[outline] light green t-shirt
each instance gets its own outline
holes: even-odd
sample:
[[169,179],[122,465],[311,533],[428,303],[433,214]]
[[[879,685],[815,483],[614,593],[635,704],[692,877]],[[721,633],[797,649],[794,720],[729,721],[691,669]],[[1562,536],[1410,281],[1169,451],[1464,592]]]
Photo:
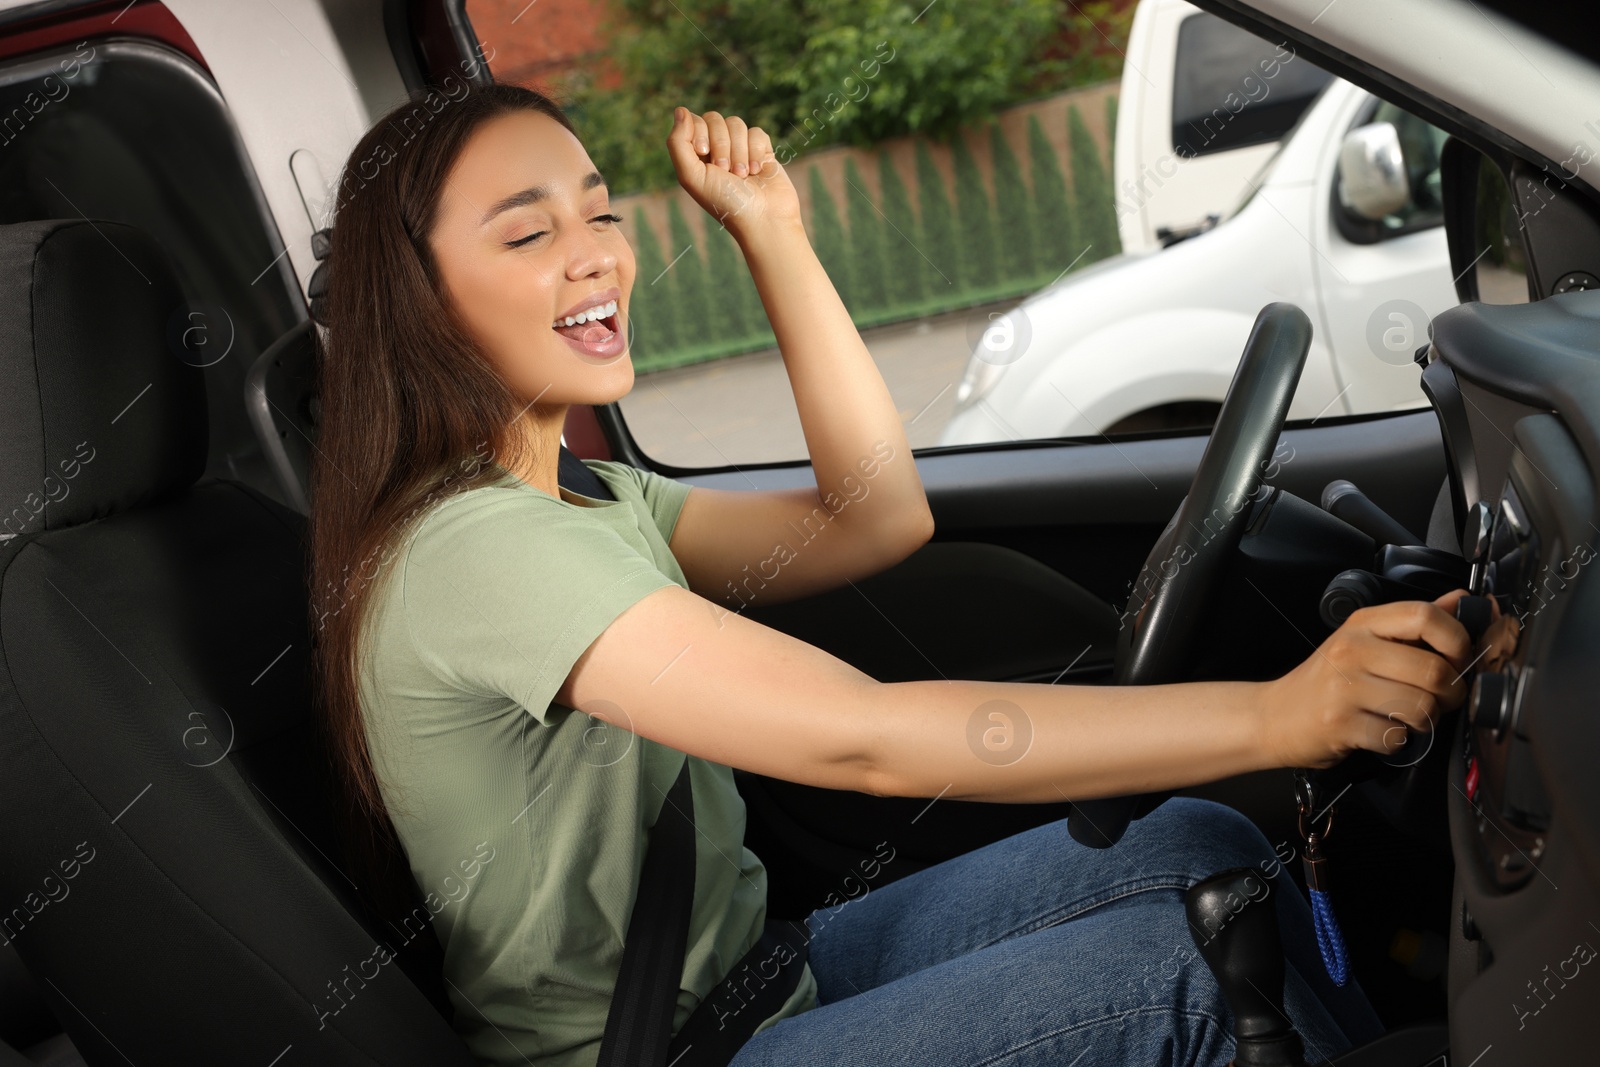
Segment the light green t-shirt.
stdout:
[[[590,1067],[596,1063],[648,837],[685,757],[689,760],[697,838],[694,902],[673,1032],[761,935],[766,915],[767,873],[744,844],[745,808],[729,767],[683,754],[553,700],[578,657],[626,607],[667,584],[689,587],[667,544],[691,485],[618,462],[585,460],[618,498],[607,502],[565,490],[558,500],[502,469],[500,482],[446,496],[423,513],[400,544],[369,615],[360,687],[369,743],[385,800],[442,946],[455,1027],[481,1062],[546,1067]],[[809,965],[794,995],[760,1029],[818,1004]]]

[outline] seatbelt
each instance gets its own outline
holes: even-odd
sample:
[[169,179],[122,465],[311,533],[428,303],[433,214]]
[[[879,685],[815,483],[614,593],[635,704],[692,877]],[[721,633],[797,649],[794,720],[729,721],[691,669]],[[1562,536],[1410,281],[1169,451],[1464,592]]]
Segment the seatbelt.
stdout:
[[779,1011],[800,985],[808,954],[809,935],[803,923],[768,918],[760,938],[699,1003],[675,1036],[670,1031],[681,981],[693,897],[696,854],[688,757],[666,798],[648,843],[638,893],[630,919],[619,973],[602,1040],[596,1067],[664,1067],[670,1061],[673,1067],[725,1067],[761,1023]]
[[619,973],[601,1042],[597,1067],[665,1067],[681,978],[694,891],[695,846],[689,760],[686,756],[678,777],[666,797],[647,846],[636,900],[629,921]]
[[809,939],[803,922],[768,920],[758,941],[707,994],[673,1038],[669,1048],[672,1067],[726,1067],[762,1022],[779,1011],[798,987],[806,964]]

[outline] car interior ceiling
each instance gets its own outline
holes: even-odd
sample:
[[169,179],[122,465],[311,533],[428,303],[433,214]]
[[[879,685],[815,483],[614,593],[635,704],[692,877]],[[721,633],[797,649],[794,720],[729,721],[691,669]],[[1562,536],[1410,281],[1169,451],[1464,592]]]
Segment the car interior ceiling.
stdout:
[[[300,538],[315,419],[310,322],[293,283],[255,286],[277,247],[220,102],[196,94],[171,67],[134,51],[104,66],[93,109],[56,114],[30,132],[30,153],[0,156],[0,240],[11,264],[55,262],[61,326],[46,338],[20,309],[0,319],[14,426],[0,469],[7,500],[37,492],[34,475],[87,439],[98,447],[71,504],[4,547],[6,691],[16,708],[49,708],[6,737],[29,772],[4,786],[13,809],[99,827],[151,782],[158,783],[85,867],[81,923],[39,928],[0,953],[0,1064],[66,1028],[88,1062],[160,1061],[174,1040],[159,1021],[173,985],[200,983],[218,997],[182,1040],[239,1047],[242,1028],[319,1043],[289,982],[228,980],[267,965],[309,989],[368,951],[379,930],[338,874],[325,789],[311,752]],[[1121,604],[1195,475],[1207,438],[1172,431],[1128,439],[926,449],[917,462],[939,525],[934,540],[906,561],[852,586],[789,604],[750,607],[750,617],[815,644],[884,682],[938,677],[1103,684],[1113,675]],[[1600,415],[1572,368],[1594,360],[1593,302],[1552,288],[1579,264],[1600,272],[1600,214],[1585,190],[1572,189],[1529,231],[1531,284],[1549,308],[1454,316],[1432,348],[1437,410],[1322,419],[1284,431],[1295,456],[1273,483],[1281,492],[1314,504],[1337,478],[1354,482],[1378,510],[1440,552],[1462,556],[1464,462],[1479,493],[1499,509],[1503,485],[1518,484],[1545,535],[1571,550],[1579,507],[1541,492],[1542,481],[1591,486]],[[1446,1018],[1445,945],[1462,960],[1462,855],[1480,847],[1449,811],[1443,777],[1429,795],[1399,795],[1396,775],[1353,783],[1328,846],[1343,886],[1339,910],[1357,974],[1386,1025],[1397,1028]],[[822,905],[883,839],[897,847],[877,886],[1069,812],[1070,804],[1013,805],[880,797],[810,787],[737,771],[749,812],[747,843],[769,868],[771,914],[795,919]],[[421,929],[354,1012],[330,1020],[345,1045],[393,1062],[469,1063],[450,1031],[437,940]],[[1272,571],[1273,560],[1242,558],[1234,575],[1270,574],[1294,591],[1300,612],[1280,618],[1233,581],[1206,658],[1231,677],[1266,677],[1305,656],[1329,565]],[[160,746],[188,736],[154,697],[108,702],[142,663],[169,703],[194,702],[208,740],[226,736],[229,753],[214,776],[177,773]],[[1271,843],[1298,841],[1288,770],[1179,791],[1228,803],[1251,815]],[[237,308],[237,359],[171,360],[174,313]],[[73,172],[73,208],[122,227],[117,242],[157,284],[150,295],[95,273],[94,235],[71,210],[46,178]],[[810,484],[808,464],[788,463],[684,475],[697,486],[776,488]],[[224,620],[242,619],[263,645],[294,647],[261,687],[240,687],[248,658]],[[1516,160],[1458,127],[1444,169],[1500,166],[1515,186]],[[101,428],[149,377],[163,382],[162,420],[123,423],[113,444]],[[14,833],[7,868],[31,875],[55,866],[58,836]],[[125,134],[148,123],[155,98],[192,131],[175,149]],[[560,484],[599,499],[612,495],[571,449],[562,448]],[[1590,783],[1566,780],[1544,803],[1595,818]],[[614,456],[649,464],[614,410],[600,413]],[[82,1023],[61,988],[90,994],[118,1043]],[[1574,878],[1561,915],[1593,901],[1593,874]],[[104,655],[96,624],[136,654],[126,662]],[[1592,736],[1569,724],[1571,759],[1593,754]],[[97,322],[143,322],[145,347]],[[0,109],[29,83],[0,77]],[[80,617],[51,598],[50,581],[65,600],[98,606]],[[113,957],[96,977],[73,962]],[[117,316],[77,313],[110,302]]]

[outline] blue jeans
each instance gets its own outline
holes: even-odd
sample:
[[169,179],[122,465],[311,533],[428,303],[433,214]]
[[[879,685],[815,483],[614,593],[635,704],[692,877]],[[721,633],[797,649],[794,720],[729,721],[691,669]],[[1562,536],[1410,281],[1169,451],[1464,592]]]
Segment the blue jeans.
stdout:
[[1179,797],[1132,824],[1120,843],[1101,851],[1072,840],[1064,819],[1037,827],[909,875],[807,918],[809,960],[819,988],[819,1007],[778,1022],[746,1042],[729,1067],[937,1065],[943,1067],[1226,1065],[1234,1053],[1231,1013],[1189,932],[1182,899],[1188,886],[1226,867],[1251,866],[1268,875],[1286,950],[1285,1004],[1312,1064],[1381,1035],[1383,1026],[1353,978],[1343,989],[1333,985],[1318,954],[1309,906],[1264,836],[1243,814],[1216,802]]

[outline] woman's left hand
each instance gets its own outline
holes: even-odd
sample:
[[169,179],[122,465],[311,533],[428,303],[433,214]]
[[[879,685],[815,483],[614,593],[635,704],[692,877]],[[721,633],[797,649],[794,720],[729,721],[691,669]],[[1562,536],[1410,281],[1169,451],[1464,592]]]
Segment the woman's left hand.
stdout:
[[740,243],[766,227],[801,225],[798,196],[783,167],[776,159],[769,136],[758,127],[748,128],[742,119],[712,111],[697,115],[679,106],[668,140],[668,149],[680,184],[703,209],[722,222]]

